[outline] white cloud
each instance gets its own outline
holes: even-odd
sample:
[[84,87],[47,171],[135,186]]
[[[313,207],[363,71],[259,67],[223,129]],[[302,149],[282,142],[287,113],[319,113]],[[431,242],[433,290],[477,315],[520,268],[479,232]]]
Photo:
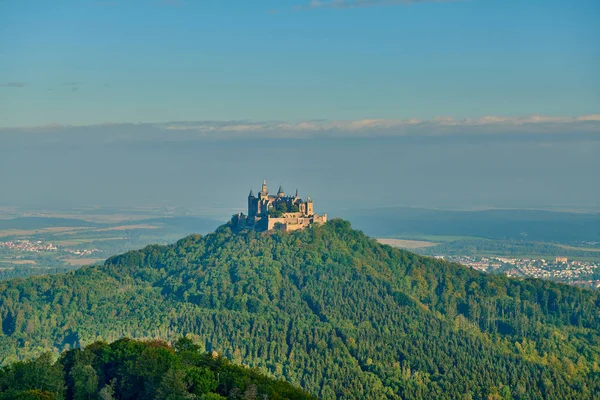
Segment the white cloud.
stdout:
[[179,123],[158,124],[158,126],[168,130],[181,130],[207,132],[258,132],[283,131],[306,132],[323,132],[335,130],[341,133],[360,132],[367,134],[373,130],[395,130],[398,134],[402,134],[402,129],[418,127],[424,128],[447,127],[474,127],[481,126],[515,128],[531,125],[545,126],[549,124],[556,125],[557,129],[563,125],[574,124],[580,122],[600,122],[600,115],[589,115],[574,117],[560,117],[534,115],[521,117],[485,116],[475,118],[457,119],[450,117],[436,117],[430,120],[408,119],[370,119],[348,120],[329,120],[290,122],[274,122],[270,121],[262,122],[240,122],[236,121],[228,122],[214,122],[206,121]]
[[276,121],[181,121],[161,123],[111,123],[83,126],[74,126],[59,124],[50,124],[42,126],[10,128],[0,128],[0,138],[17,134],[69,135],[78,137],[87,133],[104,137],[108,140],[209,140],[259,138],[283,139],[287,138],[304,139],[326,137],[333,138],[356,137],[417,137],[477,135],[496,136],[500,135],[555,134],[572,136],[577,134],[600,135],[600,114],[592,114],[572,117],[535,115],[527,116],[487,116],[459,119],[443,116],[425,120],[415,119],[375,119]]
[[0,84],[0,87],[4,87],[21,88],[27,86],[27,82],[8,82],[6,83]]
[[600,121],[600,114],[595,114],[593,115],[589,115],[578,117],[577,118],[578,121]]

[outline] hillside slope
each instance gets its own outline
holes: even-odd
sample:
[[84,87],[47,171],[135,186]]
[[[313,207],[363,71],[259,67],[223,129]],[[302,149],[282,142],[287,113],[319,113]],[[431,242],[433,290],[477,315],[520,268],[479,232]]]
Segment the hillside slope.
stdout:
[[254,400],[265,398],[276,400],[311,400],[315,397],[285,382],[271,379],[251,369],[232,364],[226,359],[215,354],[203,353],[191,339],[182,337],[172,347],[163,341],[137,341],[124,338],[110,344],[103,342],[95,342],[82,349],[73,349],[65,352],[54,362],[48,352],[33,360],[17,362],[0,369],[0,400],[31,399],[57,400],[62,399],[102,399],[147,400],[161,399],[176,400],[223,400],[230,398]]
[[170,246],[152,246],[111,258],[101,267],[87,267],[68,274],[0,282],[0,316],[2,320],[0,355],[4,363],[49,349],[63,350],[100,339],[113,340],[124,336],[172,339],[188,332],[199,336],[207,350],[223,351],[232,360],[254,366],[299,385],[322,398],[494,398],[536,399],[541,398],[590,398],[600,390],[600,298],[598,293],[538,280],[517,280],[482,274],[473,270],[381,245],[350,227],[350,223],[336,219],[323,226],[288,234],[233,233],[227,225],[204,237],[189,236]]

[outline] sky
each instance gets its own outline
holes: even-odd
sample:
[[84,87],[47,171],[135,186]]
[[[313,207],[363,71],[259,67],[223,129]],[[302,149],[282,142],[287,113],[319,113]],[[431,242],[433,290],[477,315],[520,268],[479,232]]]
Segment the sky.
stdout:
[[600,113],[600,23],[600,3],[595,0],[555,0],[381,1],[240,0],[124,0],[102,1],[72,0],[0,0],[0,122],[5,127],[58,123],[80,125],[113,122],[155,122],[201,120],[303,120],[318,119],[351,120],[369,118],[402,119],[418,118],[544,115],[553,116],[577,116]]
[[[463,1],[391,0],[252,0],[115,0],[111,1],[65,0],[0,0],[0,183],[5,190],[4,202],[14,204],[118,204],[165,203],[189,206],[202,202],[213,207],[237,208],[236,201],[217,201],[205,188],[217,186],[229,199],[267,178],[311,191],[328,206],[341,208],[399,205],[442,207],[541,206],[556,204],[585,207],[598,205],[600,190],[592,183],[600,173],[600,3],[596,0],[467,0]],[[146,190],[159,175],[167,191]],[[225,180],[237,186],[222,187]]]

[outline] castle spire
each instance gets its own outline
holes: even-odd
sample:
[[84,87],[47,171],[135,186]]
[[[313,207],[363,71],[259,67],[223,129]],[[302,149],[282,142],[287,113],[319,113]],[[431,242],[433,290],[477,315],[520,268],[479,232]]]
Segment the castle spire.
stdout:
[[266,180],[263,180],[263,182],[261,190],[261,194],[266,195],[268,192],[267,187]]
[[277,194],[279,197],[283,197],[285,193],[284,192],[281,185],[280,184]]
[[298,189],[296,189],[295,196],[297,199],[298,197]]
[[254,194],[252,189],[252,187],[248,196],[249,197],[254,197]]

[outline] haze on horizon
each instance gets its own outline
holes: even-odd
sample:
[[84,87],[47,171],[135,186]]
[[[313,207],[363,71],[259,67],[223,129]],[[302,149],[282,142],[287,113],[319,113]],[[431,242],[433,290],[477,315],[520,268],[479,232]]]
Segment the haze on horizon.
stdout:
[[597,23],[600,3],[592,0],[502,1],[263,0],[254,2],[171,0],[57,1],[0,0],[0,206],[51,207],[168,205],[194,209],[244,210],[247,191],[266,179],[274,191],[281,183],[286,191],[314,197],[318,212],[389,206],[409,206],[458,209],[495,207],[600,210],[600,46],[600,27]]

